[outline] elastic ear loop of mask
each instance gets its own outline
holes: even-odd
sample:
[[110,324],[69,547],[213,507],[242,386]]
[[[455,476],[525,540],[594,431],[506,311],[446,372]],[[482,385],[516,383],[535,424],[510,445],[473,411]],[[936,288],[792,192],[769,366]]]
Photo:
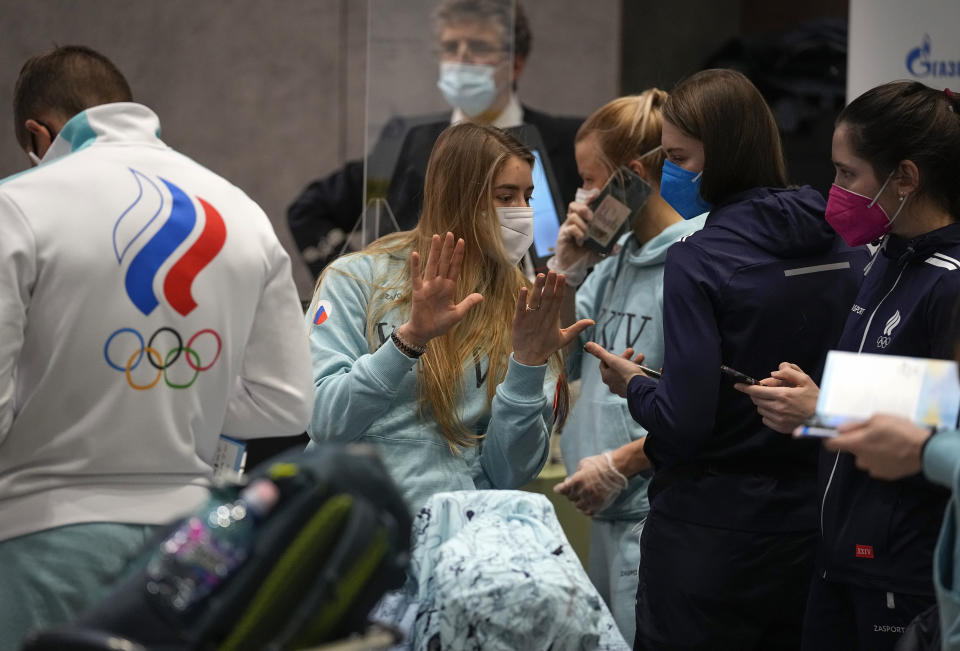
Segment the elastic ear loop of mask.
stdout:
[[[890,173],[873,199],[868,206],[870,208],[877,204],[880,196],[892,178],[896,170],[895,170]],[[888,223],[888,227],[893,225],[893,224],[901,212],[903,207],[908,199],[909,195],[907,195],[899,198],[900,203],[892,218],[887,217]]]

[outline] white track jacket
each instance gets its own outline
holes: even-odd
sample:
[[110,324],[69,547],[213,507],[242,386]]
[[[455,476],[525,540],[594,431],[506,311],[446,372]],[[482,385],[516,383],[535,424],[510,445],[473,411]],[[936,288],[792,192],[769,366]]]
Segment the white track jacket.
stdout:
[[288,258],[263,211],[237,187],[165,145],[159,138],[159,120],[149,108],[129,102],[94,106],[70,119],[38,167],[0,182],[0,540],[63,525],[85,522],[164,523],[196,505],[205,495],[219,434],[239,437],[294,435],[303,431],[312,411],[312,392],[309,347]]

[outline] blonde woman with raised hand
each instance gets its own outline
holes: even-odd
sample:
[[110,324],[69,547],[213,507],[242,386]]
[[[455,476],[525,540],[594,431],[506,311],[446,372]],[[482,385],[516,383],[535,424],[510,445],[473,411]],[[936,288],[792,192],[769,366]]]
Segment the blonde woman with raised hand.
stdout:
[[433,493],[452,490],[520,487],[536,476],[546,460],[553,420],[563,418],[567,399],[560,351],[593,321],[582,320],[563,330],[559,325],[566,280],[559,274],[538,275],[532,286],[516,265],[532,241],[532,154],[513,137],[495,128],[467,123],[450,126],[437,140],[426,171],[424,208],[416,229],[388,235],[358,253],[338,260],[321,276],[309,313],[316,403],[308,432],[314,441],[362,441],[376,446],[414,514]]

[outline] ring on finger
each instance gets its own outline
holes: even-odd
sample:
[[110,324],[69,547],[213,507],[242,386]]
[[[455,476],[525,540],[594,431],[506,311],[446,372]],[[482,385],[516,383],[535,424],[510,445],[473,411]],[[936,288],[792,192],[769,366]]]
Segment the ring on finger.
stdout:
[[526,311],[529,312],[539,311],[540,310],[540,306],[534,307],[527,305],[526,307]]

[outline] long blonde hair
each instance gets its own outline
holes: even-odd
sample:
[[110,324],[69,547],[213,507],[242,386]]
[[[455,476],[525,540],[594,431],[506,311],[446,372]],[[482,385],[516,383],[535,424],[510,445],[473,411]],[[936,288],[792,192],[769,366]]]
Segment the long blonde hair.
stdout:
[[[418,400],[421,417],[433,417],[452,450],[475,445],[484,435],[471,432],[460,418],[459,398],[463,393],[464,365],[487,358],[487,405],[491,404],[497,385],[504,379],[512,347],[511,332],[519,288],[532,285],[504,252],[493,195],[493,182],[508,160],[518,157],[532,167],[535,160],[529,150],[511,135],[496,128],[465,122],[447,128],[436,141],[426,170],[423,211],[415,229],[385,236],[355,255],[385,254],[405,261],[412,250],[418,251],[423,265],[427,259],[433,234],[452,233],[466,242],[465,255],[454,300],[458,302],[471,293],[480,292],[484,300],[468,312],[465,318],[444,335],[432,340],[418,367]],[[366,328],[371,351],[380,345],[376,325],[394,308],[409,314],[412,288],[407,264],[397,264],[395,275],[376,279],[368,306]],[[559,374],[564,367],[561,353],[552,356],[550,364]]]

